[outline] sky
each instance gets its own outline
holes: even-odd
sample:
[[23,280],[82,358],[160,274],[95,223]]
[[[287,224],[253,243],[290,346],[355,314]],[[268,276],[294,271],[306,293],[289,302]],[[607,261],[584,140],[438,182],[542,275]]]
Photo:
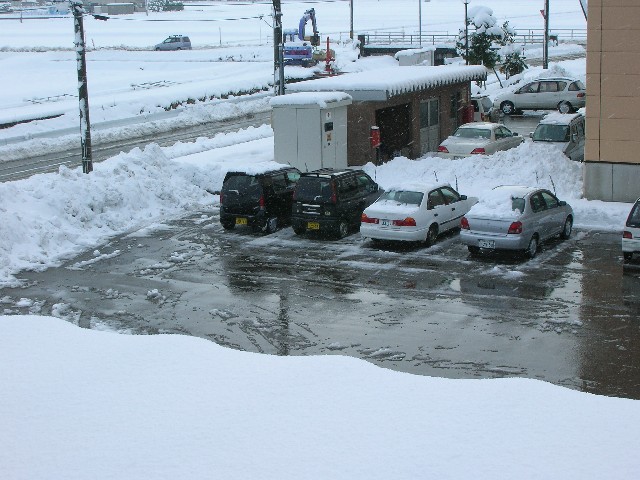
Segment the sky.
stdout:
[[[13,479],[268,478],[381,478],[634,478],[640,466],[634,447],[640,422],[640,403],[633,400],[596,396],[530,379],[452,380],[393,372],[347,356],[279,357],[231,350],[201,339],[178,335],[130,336],[108,330],[83,330],[55,309],[47,316],[33,300],[0,295],[0,477]],[[166,147],[151,144],[96,164],[90,176],[75,168],[60,167],[58,172],[0,184],[0,286],[20,286],[22,271],[48,269],[89,250],[99,259],[101,246],[118,233],[156,228],[162,223],[203,208],[215,213],[220,203],[217,191],[227,170],[273,162],[273,130],[267,125]],[[161,131],[182,125],[269,109],[268,98],[259,93],[242,102],[203,101],[165,114],[163,106],[178,98],[267,86],[271,73],[266,25],[259,20],[228,23],[187,22],[215,12],[225,19],[258,15],[266,6],[258,3],[241,6],[219,5],[148,17],[181,20],[168,28],[165,22],[150,22],[140,13],[129,21],[87,22],[88,37],[97,49],[89,54],[89,91],[95,95],[91,113],[97,124],[115,122],[99,132],[105,139]],[[0,82],[16,87],[0,91],[0,119],[57,110],[61,117],[0,129],[0,161],[20,157],[31,151],[50,152],[77,147],[78,134],[77,100],[69,99],[75,85],[68,18],[22,22],[3,20],[0,44]],[[553,190],[575,210],[575,228],[620,231],[631,205],[582,199],[582,165],[568,160],[552,146],[526,143],[515,149],[490,156],[448,160],[427,156],[415,161],[400,157],[381,166],[367,165],[363,168],[383,187],[402,181],[447,181],[465,195],[479,196],[497,184],[541,185]],[[356,28],[415,28],[415,2],[357,1]],[[483,2],[517,28],[540,28],[536,1]],[[342,38],[349,27],[344,2],[315,3],[321,30]],[[445,0],[425,1],[426,27],[459,28],[451,16],[462,14],[461,3]],[[552,1],[558,28],[585,28],[578,1]],[[393,58],[354,60],[352,45],[344,44],[339,64],[346,72],[393,67]],[[173,33],[189,33],[196,49],[191,52],[153,52],[141,50]],[[584,78],[585,59],[552,63],[552,71]],[[297,18],[309,3],[285,2],[285,18]],[[16,315],[13,306],[29,306],[31,315]],[[498,91],[498,81],[490,79],[486,88],[491,95]],[[530,79],[543,72],[532,67],[522,77]],[[579,51],[583,47],[560,45],[564,51]],[[39,105],[32,100],[53,97]]]

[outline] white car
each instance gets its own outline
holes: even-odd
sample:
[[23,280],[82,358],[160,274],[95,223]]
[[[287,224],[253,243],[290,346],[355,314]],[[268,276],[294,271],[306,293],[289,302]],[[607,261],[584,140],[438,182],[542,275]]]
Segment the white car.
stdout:
[[461,126],[449,137],[442,142],[438,148],[437,156],[444,158],[462,158],[477,154],[489,155],[499,151],[506,150],[516,147],[524,142],[524,138],[520,135],[512,131],[500,124],[487,122],[478,123],[472,122]]
[[494,97],[494,108],[499,110],[506,115],[511,115],[522,110],[557,109],[562,113],[570,113],[585,106],[586,96],[586,87],[580,80],[561,77],[555,78],[544,78],[530,81],[521,86],[506,91]]
[[625,263],[631,261],[634,253],[640,253],[640,197],[635,203],[631,210],[626,222],[622,237],[622,249]]
[[461,217],[467,213],[473,204],[477,202],[477,198],[461,195],[448,184],[441,183],[432,185],[422,184],[406,184],[389,188],[378,200],[364,210],[361,219],[361,236],[377,240],[406,241],[421,241],[430,246],[435,242],[438,235],[446,231],[459,227]]

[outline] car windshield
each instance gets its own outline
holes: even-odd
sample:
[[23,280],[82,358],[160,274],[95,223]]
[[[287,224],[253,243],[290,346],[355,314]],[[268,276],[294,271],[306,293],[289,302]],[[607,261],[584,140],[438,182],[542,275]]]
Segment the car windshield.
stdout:
[[512,210],[517,210],[521,212],[519,213],[523,213],[524,211],[525,206],[525,202],[524,198],[512,197]]
[[333,190],[331,184],[331,179],[318,177],[309,177],[301,176],[296,187],[295,195],[296,201],[309,202],[327,202],[331,200],[333,194]]
[[566,125],[540,124],[536,129],[532,138],[535,141],[558,142],[569,142],[569,127]]
[[626,226],[636,228],[640,228],[640,202],[636,202],[630,213],[627,221]]
[[459,128],[454,132],[453,136],[463,138],[477,138],[488,139],[491,137],[491,133],[489,129],[473,128]]
[[424,196],[425,195],[421,192],[398,190],[391,190],[384,193],[380,198],[380,200],[386,200],[398,202],[404,204],[414,205],[419,206],[422,202]]

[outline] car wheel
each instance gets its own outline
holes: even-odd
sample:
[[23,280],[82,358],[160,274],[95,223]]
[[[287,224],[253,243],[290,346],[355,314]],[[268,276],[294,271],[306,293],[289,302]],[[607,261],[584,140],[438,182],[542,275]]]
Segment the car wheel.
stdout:
[[571,234],[572,230],[572,220],[571,216],[568,216],[565,221],[565,223],[561,234],[560,237],[565,240],[569,238]]
[[306,228],[303,226],[293,226],[293,230],[296,235],[301,235],[305,233],[306,232]]
[[628,262],[632,260],[633,254],[633,252],[623,252],[623,254],[624,262]]
[[538,239],[537,235],[534,235],[531,239],[528,246],[526,252],[525,250],[526,255],[529,259],[533,259],[536,256],[538,247]]
[[480,252],[480,248],[476,246],[473,246],[469,245],[468,248],[469,253],[472,255],[478,255]]
[[338,238],[344,238],[348,235],[349,231],[349,226],[347,222],[343,220],[339,222],[337,234],[338,234]]
[[500,106],[501,111],[506,115],[510,115],[514,113],[515,112],[515,108],[513,103],[509,101],[504,101]]
[[233,230],[235,226],[235,222],[221,222],[224,229],[227,230]]
[[155,48],[155,51],[160,51],[160,48]]
[[559,103],[557,108],[559,112],[565,114],[570,113],[574,110],[573,109],[572,105],[568,102],[564,101]]
[[182,49],[183,48],[179,47],[175,50],[179,51],[182,50]]
[[429,228],[425,242],[427,247],[429,247],[435,244],[438,234],[438,227],[435,223],[429,227]]
[[275,232],[277,230],[278,226],[278,218],[276,217],[271,217],[266,220],[265,230],[266,234],[271,234]]

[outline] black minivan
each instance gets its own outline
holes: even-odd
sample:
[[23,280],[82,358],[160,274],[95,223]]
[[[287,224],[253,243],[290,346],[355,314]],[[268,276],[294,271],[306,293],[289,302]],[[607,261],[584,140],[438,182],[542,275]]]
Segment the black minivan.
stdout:
[[375,201],[383,192],[376,183],[362,170],[345,170],[321,169],[301,175],[295,190],[292,216],[291,221],[294,232],[299,235],[309,231],[332,234],[342,238],[348,235],[350,228],[360,226],[361,215],[364,209]]
[[230,230],[238,226],[249,226],[256,232],[273,233],[280,226],[290,223],[293,193],[297,182],[300,177],[300,171],[292,167],[284,167],[281,169],[271,170],[256,174],[239,171],[228,172],[225,177],[220,195],[220,221],[224,229]]

